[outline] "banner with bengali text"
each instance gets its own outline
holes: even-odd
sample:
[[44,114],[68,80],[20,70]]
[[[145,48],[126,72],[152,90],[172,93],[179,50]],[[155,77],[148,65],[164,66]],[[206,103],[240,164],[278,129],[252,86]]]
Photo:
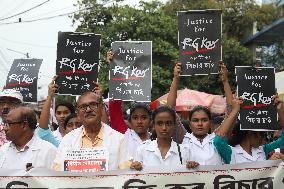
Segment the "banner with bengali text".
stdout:
[[138,171],[128,170],[92,173],[81,173],[59,172],[43,169],[33,169],[28,172],[17,170],[0,169],[0,188],[27,188],[74,189],[92,188],[93,189],[126,189],[130,188],[145,189],[162,189],[164,188],[173,189],[238,189],[242,188],[249,189],[284,189],[284,163],[280,161],[265,161],[265,162],[218,166],[199,166],[197,169],[189,170],[183,167],[179,167],[163,169],[156,167],[157,168],[146,169],[140,172]]

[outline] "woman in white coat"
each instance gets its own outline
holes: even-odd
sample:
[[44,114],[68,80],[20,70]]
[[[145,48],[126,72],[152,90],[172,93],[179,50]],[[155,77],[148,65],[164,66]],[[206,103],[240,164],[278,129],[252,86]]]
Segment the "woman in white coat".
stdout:
[[153,140],[146,142],[138,148],[134,160],[131,165],[132,169],[140,170],[144,167],[159,166],[167,166],[186,165],[187,168],[193,168],[199,165],[198,163],[189,161],[189,151],[183,146],[178,144],[172,140],[172,136],[176,128],[176,116],[175,111],[171,108],[167,106],[161,106],[154,111],[152,115],[152,119],[154,127]]

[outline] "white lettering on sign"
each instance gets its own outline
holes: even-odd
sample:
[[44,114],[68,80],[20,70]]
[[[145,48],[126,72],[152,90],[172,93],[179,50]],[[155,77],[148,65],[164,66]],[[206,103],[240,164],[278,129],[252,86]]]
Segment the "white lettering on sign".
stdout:
[[253,103],[255,107],[257,103],[260,103],[268,105],[272,103],[272,97],[265,97],[263,93],[259,92],[261,93],[254,93],[244,92],[241,96],[243,100],[247,100],[253,102]]
[[[76,71],[76,65],[78,65],[78,70],[81,69],[84,71],[92,71],[94,66],[98,64],[96,63],[88,63],[83,59],[74,59],[72,60],[68,58],[62,58],[62,60],[58,61],[60,64],[60,70],[63,66],[63,65],[68,67],[71,68],[73,73]],[[78,62],[79,60],[79,64]]]
[[89,47],[93,44],[90,42],[86,42],[82,40],[83,41],[74,41],[67,38],[66,43],[66,47],[69,46],[78,46],[85,47]]
[[22,75],[24,74],[16,75],[18,74],[13,74],[9,76],[9,82],[13,81],[17,81],[19,84],[22,83],[26,83],[30,84],[33,83],[34,79],[38,78],[36,77],[28,77],[30,76],[26,74]]
[[219,40],[220,39],[218,39],[211,41],[204,37],[202,39],[200,38],[190,39],[192,38],[186,38],[181,42],[183,45],[183,49],[186,49],[186,46],[192,47],[197,51],[198,51],[203,48],[207,49],[211,49],[215,48],[216,44]]
[[129,66],[125,67],[119,66],[115,66],[114,70],[113,68],[112,71],[113,69],[113,74],[115,75],[119,73],[120,74],[124,75],[127,80],[128,78],[133,76],[134,77],[138,77],[140,78],[145,77],[146,73],[146,72],[150,70],[150,68],[148,68],[144,70],[138,69],[138,68],[134,66],[133,65],[131,70],[128,70],[132,67]]
[[143,54],[143,52],[144,54],[143,49],[138,49],[134,48],[130,49],[125,49],[119,48],[119,52],[118,55],[123,54]]

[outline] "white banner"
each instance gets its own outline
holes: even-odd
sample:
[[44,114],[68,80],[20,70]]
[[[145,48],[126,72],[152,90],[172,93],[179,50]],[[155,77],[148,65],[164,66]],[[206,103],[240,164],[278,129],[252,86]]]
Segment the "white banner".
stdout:
[[60,172],[56,172],[44,169],[33,169],[28,172],[14,170],[2,169],[0,171],[0,188],[29,188],[72,189],[125,189],[165,189],[237,189],[284,189],[284,164],[279,161],[265,161],[265,162],[218,166],[201,166],[194,170],[189,170],[182,167],[176,167],[172,169],[151,168],[140,172],[128,170],[96,173],[82,173]]

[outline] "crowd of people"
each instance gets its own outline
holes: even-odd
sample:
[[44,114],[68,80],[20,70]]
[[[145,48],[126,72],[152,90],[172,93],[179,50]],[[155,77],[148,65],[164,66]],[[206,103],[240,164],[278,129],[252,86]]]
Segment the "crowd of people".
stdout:
[[[79,96],[75,106],[69,102],[61,102],[52,107],[53,102],[58,86],[56,82],[57,76],[53,78],[48,87],[48,94],[40,115],[36,114],[35,110],[23,104],[23,98],[21,94],[13,89],[4,89],[0,94],[0,110],[2,122],[0,136],[0,168],[28,170],[32,168],[42,167],[60,171],[64,171],[64,159],[68,150],[103,148],[108,151],[108,170],[124,169],[129,168],[141,171],[144,167],[159,166],[173,166],[182,165],[189,169],[202,165],[218,165],[281,159],[284,160],[283,150],[284,142],[284,135],[282,130],[280,136],[273,141],[265,141],[265,132],[256,131],[240,130],[240,123],[238,119],[238,115],[242,107],[243,99],[233,95],[228,79],[228,73],[225,64],[220,62],[220,77],[222,81],[228,106],[226,115],[222,117],[223,119],[213,126],[211,113],[207,107],[201,106],[196,106],[189,112],[188,121],[190,129],[185,129],[179,114],[175,110],[176,101],[182,67],[181,63],[176,63],[174,70],[174,75],[167,100],[167,105],[160,106],[153,111],[146,103],[137,102],[132,104],[127,120],[125,118],[120,100],[110,100],[107,108],[103,101],[102,89],[99,83],[93,91],[88,91]],[[280,125],[284,128],[284,107],[277,94],[273,95],[273,101],[278,113]],[[54,113],[57,123],[57,128],[50,122],[50,118]],[[111,61],[113,54],[110,49],[106,60]]]

